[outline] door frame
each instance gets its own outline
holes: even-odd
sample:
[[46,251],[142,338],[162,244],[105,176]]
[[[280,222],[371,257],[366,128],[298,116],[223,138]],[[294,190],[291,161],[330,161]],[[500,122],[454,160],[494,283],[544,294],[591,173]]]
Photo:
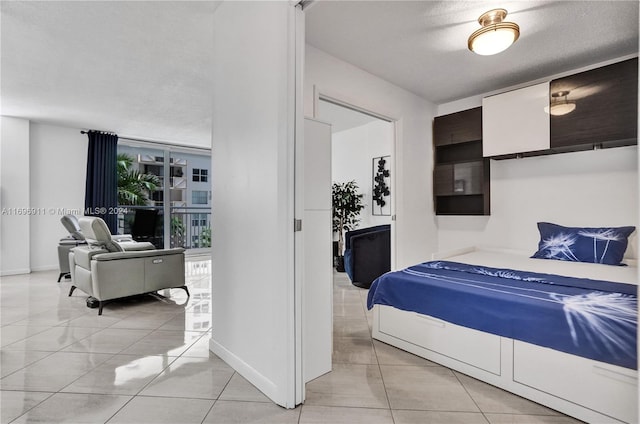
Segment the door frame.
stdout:
[[391,259],[391,269],[396,269],[396,230],[395,226],[396,220],[396,204],[398,196],[397,185],[398,177],[397,173],[398,153],[398,141],[401,135],[402,120],[393,116],[392,114],[375,110],[343,95],[326,88],[313,85],[313,118],[321,120],[319,116],[319,104],[320,100],[326,101],[373,117],[393,124],[393,138],[391,142],[391,156],[390,160],[391,174],[391,190],[394,194],[391,199]]

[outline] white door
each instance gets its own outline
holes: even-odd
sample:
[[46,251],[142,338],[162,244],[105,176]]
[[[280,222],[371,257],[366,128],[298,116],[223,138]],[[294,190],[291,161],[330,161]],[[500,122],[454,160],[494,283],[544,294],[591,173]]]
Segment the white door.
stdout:
[[332,351],[332,219],[331,192],[331,125],[306,117],[304,127],[304,144],[302,177],[304,180],[302,233],[304,250],[301,262],[295,262],[303,267],[302,318],[303,378],[305,383],[331,371]]

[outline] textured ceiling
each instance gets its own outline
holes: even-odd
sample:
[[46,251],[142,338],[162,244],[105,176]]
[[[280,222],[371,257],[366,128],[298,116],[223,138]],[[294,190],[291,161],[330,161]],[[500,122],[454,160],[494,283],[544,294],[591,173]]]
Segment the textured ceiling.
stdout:
[[377,120],[375,117],[362,113],[358,111],[334,104],[326,101],[320,100],[319,102],[318,117],[319,119],[332,125],[332,133],[340,132],[368,124]]
[[[109,130],[122,135],[205,146],[210,145],[212,68],[213,14],[219,2],[201,1],[0,1],[1,25],[1,113],[70,127]],[[440,103],[498,89],[629,54],[638,53],[638,1],[578,1],[556,2],[530,1],[341,1],[316,1],[307,11],[307,41],[314,46],[436,103]],[[479,26],[476,21],[479,14],[495,6],[505,7],[509,12],[507,19],[519,23],[522,33],[520,40],[508,50],[496,56],[482,57],[467,51],[467,36]]]
[[[324,51],[417,94],[437,104],[488,92],[611,59],[638,52],[638,1],[319,1],[307,10],[306,19],[307,42]],[[482,13],[497,7],[505,8],[509,12],[506,20],[516,22],[521,28],[521,38],[506,51],[494,56],[478,56],[467,49],[467,37],[480,26],[476,20]]]
[[1,1],[2,114],[16,116],[78,128],[90,128],[113,131],[119,134],[198,145],[210,145],[211,122],[212,50],[213,41],[212,18],[216,4],[211,2],[104,2],[82,1],[56,2],[15,2]]

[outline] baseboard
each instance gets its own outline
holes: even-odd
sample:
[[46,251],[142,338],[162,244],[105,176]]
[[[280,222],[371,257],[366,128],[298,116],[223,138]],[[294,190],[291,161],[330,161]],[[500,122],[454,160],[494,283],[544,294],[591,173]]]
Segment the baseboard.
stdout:
[[31,270],[33,272],[51,271],[55,270],[59,270],[59,266],[56,264],[57,265],[40,266],[36,267],[32,267]]
[[0,271],[0,276],[7,276],[16,275],[27,274],[31,273],[31,269],[27,268],[22,269],[6,270]]
[[277,387],[271,380],[267,378],[237,356],[231,352],[212,338],[209,342],[209,350],[218,356],[242,376],[257,388],[270,399],[275,403],[283,407],[285,402],[281,402],[278,398],[278,392]]

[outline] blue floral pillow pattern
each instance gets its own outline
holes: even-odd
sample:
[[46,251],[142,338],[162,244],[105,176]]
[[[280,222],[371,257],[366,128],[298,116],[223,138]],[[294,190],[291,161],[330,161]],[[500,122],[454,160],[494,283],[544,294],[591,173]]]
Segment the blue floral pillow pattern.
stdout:
[[540,234],[540,240],[537,251],[531,258],[550,259],[614,265],[620,265],[627,247],[629,237],[635,230],[635,226],[619,227],[589,228],[567,227],[545,222],[539,222],[538,227]]

